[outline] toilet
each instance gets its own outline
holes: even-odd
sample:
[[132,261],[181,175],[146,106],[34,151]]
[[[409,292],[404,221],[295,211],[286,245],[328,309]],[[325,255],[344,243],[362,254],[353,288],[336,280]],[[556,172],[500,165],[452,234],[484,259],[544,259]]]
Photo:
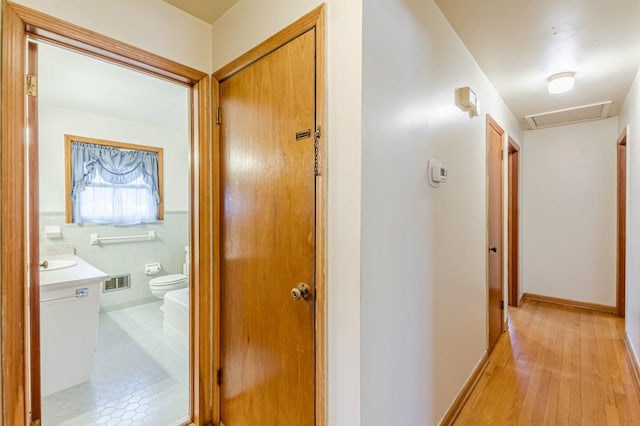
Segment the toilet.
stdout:
[[154,278],[149,281],[149,287],[152,294],[157,298],[163,300],[166,293],[170,291],[176,290],[188,287],[188,276],[181,274],[171,274]]

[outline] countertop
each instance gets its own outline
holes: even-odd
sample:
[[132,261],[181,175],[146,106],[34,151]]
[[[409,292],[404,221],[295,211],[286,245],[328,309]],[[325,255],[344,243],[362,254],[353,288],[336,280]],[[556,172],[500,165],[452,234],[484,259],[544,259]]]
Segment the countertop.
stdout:
[[107,274],[75,255],[71,254],[62,254],[64,255],[42,256],[40,261],[47,260],[75,260],[77,264],[70,267],[54,270],[40,272],[40,285],[41,291],[51,290],[65,287],[86,285],[101,282],[109,278]]

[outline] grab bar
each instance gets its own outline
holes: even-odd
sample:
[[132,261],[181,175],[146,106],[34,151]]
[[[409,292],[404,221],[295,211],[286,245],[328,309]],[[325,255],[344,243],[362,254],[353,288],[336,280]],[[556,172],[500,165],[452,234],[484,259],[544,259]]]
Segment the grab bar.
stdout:
[[107,241],[119,241],[136,240],[140,240],[151,241],[156,239],[156,231],[148,231],[148,233],[144,235],[124,236],[104,237],[100,237],[99,234],[90,234],[90,245],[98,245],[102,242]]
[[74,296],[68,296],[53,298],[45,299],[41,299],[40,301],[41,303],[48,302],[63,300],[72,299],[84,298],[88,297],[89,293],[89,289],[87,288],[78,288],[80,289],[76,289],[75,294]]

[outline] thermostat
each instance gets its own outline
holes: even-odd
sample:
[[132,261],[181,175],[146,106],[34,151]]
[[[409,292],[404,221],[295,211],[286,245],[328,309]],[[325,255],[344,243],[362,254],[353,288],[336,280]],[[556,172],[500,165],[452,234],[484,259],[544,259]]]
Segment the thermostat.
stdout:
[[441,183],[447,182],[448,174],[447,170],[440,161],[434,159],[430,159],[428,163],[428,181],[430,186],[435,187],[439,187]]

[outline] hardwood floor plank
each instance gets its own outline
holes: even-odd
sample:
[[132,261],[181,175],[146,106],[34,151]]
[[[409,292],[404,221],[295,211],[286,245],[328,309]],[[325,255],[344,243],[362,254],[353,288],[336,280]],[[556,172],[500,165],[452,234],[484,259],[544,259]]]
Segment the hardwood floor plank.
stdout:
[[527,300],[520,308],[510,308],[509,330],[500,339],[490,357],[488,366],[454,424],[458,425],[640,425],[640,391],[634,382],[631,367],[625,353],[624,338],[624,320],[609,314]]

